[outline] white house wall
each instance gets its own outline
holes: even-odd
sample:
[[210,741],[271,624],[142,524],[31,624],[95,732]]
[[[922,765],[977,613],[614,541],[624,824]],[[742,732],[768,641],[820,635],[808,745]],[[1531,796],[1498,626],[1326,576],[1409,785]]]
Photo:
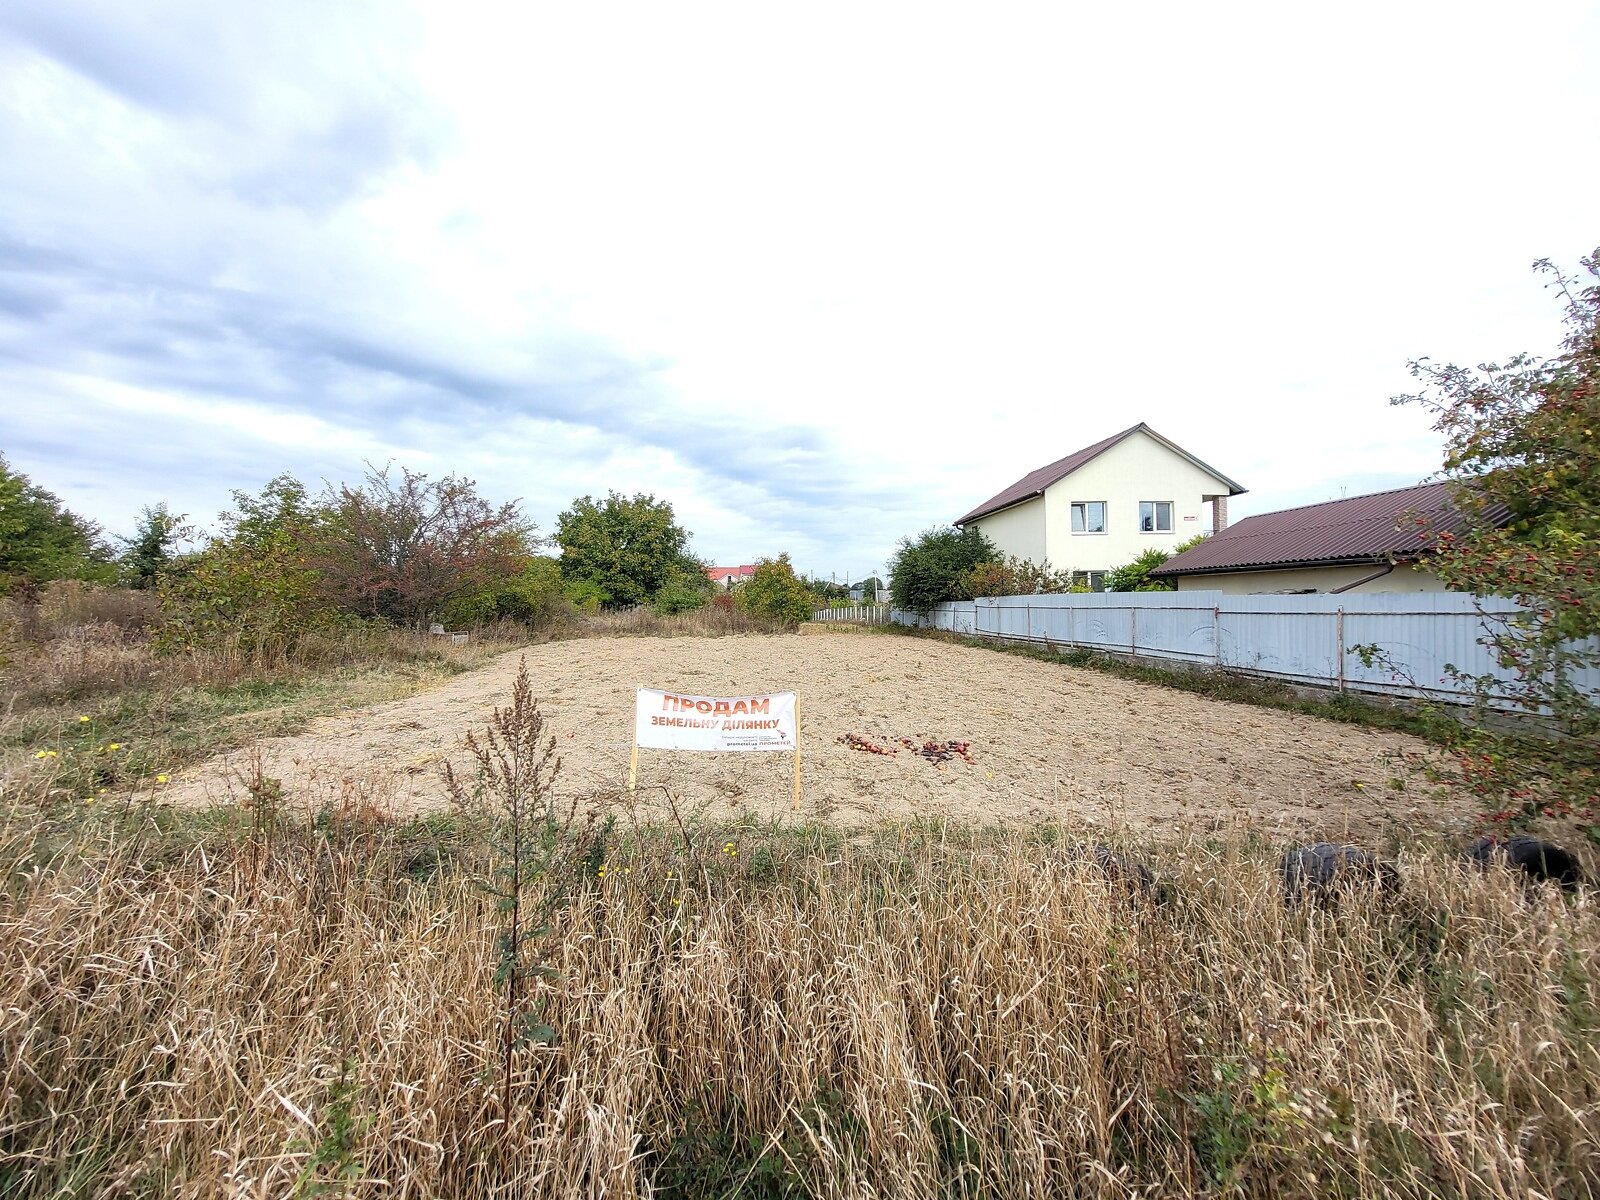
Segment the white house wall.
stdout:
[[[1042,501],[1046,516],[1045,553],[1053,567],[1077,571],[1101,571],[1124,565],[1152,547],[1168,550],[1210,527],[1205,497],[1229,492],[1226,484],[1141,431],[1113,447],[1047,489]],[[1106,505],[1106,534],[1073,534],[1070,505],[1079,501],[1104,501]],[[1171,501],[1175,509],[1171,533],[1142,533],[1139,528],[1139,504],[1143,501]]]
[[1046,530],[1045,499],[1041,497],[1030,500],[973,522],[997,547],[1003,555],[1041,563],[1046,559]]
[[[1179,576],[1176,581],[1179,592],[1203,590],[1217,591],[1230,595],[1242,595],[1284,593],[1309,589],[1319,593],[1327,593],[1372,575],[1381,568],[1376,565],[1312,567],[1279,570],[1236,572]],[[1414,593],[1440,593],[1449,591],[1435,573],[1403,564],[1387,574],[1355,587],[1347,594]]]

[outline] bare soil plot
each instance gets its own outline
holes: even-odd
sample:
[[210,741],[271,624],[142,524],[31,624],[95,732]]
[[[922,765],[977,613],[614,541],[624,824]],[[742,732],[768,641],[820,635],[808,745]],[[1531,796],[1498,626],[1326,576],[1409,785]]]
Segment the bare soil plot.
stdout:
[[[1224,827],[1246,822],[1286,836],[1343,836],[1466,824],[1468,809],[1418,789],[1391,791],[1395,754],[1426,745],[1406,736],[1205,697],[982,649],[890,636],[790,636],[623,638],[554,642],[514,652],[425,694],[319,719],[306,732],[212,760],[177,777],[160,797],[175,804],[238,801],[255,752],[265,774],[281,780],[290,803],[312,809],[361,796],[405,814],[443,806],[442,761],[464,762],[462,739],[506,699],[523,652],[563,760],[558,792],[591,805],[623,805],[636,686],[711,695],[796,690],[802,703],[803,815],[855,826],[920,817],[1010,823],[1064,820],[1139,827]],[[669,791],[683,808],[716,816],[785,816],[790,808],[792,761],[782,754],[693,755],[643,751],[638,806],[657,815]],[[838,741],[847,732],[892,745],[900,737],[970,742],[972,759],[934,763],[903,749],[891,756],[863,753]]]

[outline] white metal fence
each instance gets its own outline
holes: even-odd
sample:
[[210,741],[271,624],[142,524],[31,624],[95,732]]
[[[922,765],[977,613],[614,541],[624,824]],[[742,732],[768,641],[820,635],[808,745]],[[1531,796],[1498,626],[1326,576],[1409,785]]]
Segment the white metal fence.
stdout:
[[844,622],[877,625],[885,625],[895,622],[890,605],[871,605],[844,606],[819,610],[813,614],[813,620],[823,622]]
[[[1484,615],[1516,611],[1510,602],[1452,593],[1239,596],[1211,591],[995,597],[940,605],[927,619],[898,609],[892,615],[897,623],[1056,647],[1082,647],[1154,659],[1176,660],[1292,682],[1362,692],[1415,695],[1419,691],[1447,700],[1467,698],[1445,667],[1509,678],[1480,643],[1485,634]],[[1374,645],[1382,652],[1368,667],[1352,646]],[[1600,695],[1600,672],[1588,672],[1579,684]]]

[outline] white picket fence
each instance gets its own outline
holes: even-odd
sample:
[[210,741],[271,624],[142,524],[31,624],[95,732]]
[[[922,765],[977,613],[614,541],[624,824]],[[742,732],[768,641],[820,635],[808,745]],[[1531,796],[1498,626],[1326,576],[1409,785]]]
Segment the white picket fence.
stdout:
[[[1485,617],[1516,611],[1510,602],[1451,593],[1229,596],[1215,590],[999,597],[940,605],[928,618],[894,609],[893,622],[1057,648],[1081,647],[1157,660],[1174,660],[1295,683],[1359,692],[1413,695],[1420,693],[1462,702],[1468,696],[1445,668],[1509,678],[1482,644]],[[1373,644],[1382,652],[1369,667],[1351,647]],[[1600,696],[1600,671],[1587,673],[1578,683]]]
[[844,606],[818,610],[813,615],[813,620],[821,622],[843,622],[874,625],[885,625],[894,623],[893,612],[890,605],[875,605]]

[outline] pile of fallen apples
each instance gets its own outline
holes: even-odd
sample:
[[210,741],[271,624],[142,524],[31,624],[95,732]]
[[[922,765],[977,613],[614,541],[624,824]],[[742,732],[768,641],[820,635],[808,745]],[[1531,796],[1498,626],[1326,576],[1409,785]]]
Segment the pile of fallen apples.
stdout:
[[846,733],[837,738],[838,742],[862,752],[890,756],[896,755],[897,751],[889,747],[878,744],[863,736],[852,733]]
[[[940,741],[925,739],[920,744],[912,738],[901,737],[893,740],[901,747],[936,764],[958,758],[971,765],[974,761],[969,741]],[[879,744],[866,737],[853,733],[846,733],[837,738],[838,742],[861,752],[890,756],[898,754],[898,749],[886,744]]]

